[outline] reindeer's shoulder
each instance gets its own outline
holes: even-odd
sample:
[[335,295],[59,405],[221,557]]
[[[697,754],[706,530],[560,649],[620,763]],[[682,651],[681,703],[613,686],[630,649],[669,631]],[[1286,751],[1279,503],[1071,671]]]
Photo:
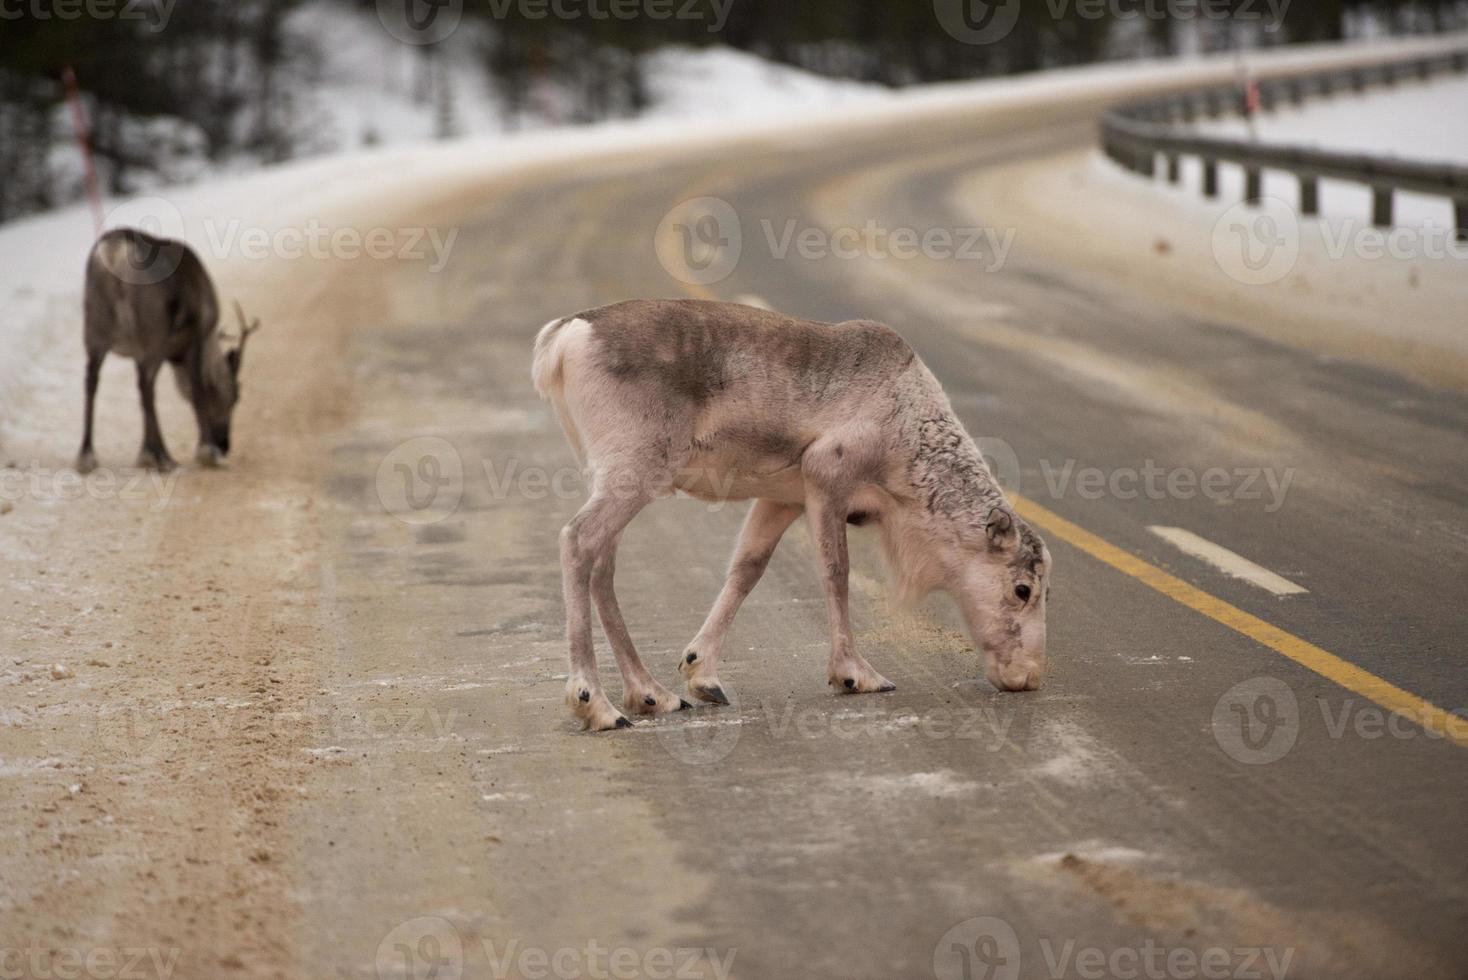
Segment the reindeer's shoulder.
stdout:
[[888,325],[873,320],[852,320],[832,325],[832,329],[841,346],[850,352],[861,366],[880,374],[893,375],[901,373],[918,359],[915,351],[900,333]]

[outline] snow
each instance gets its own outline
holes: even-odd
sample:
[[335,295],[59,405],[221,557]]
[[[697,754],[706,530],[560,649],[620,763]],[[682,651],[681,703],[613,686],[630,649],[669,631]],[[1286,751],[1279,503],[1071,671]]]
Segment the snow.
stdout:
[[[435,61],[425,61],[422,48],[402,44],[383,30],[374,10],[343,7],[333,0],[314,0],[288,17],[286,31],[303,39],[321,38],[322,62],[303,83],[310,140],[307,152],[322,153],[442,138],[445,124],[451,137],[486,137],[514,130],[541,130],[551,126],[544,117],[511,115],[500,100],[484,67],[485,32],[482,24],[466,21],[435,49]],[[748,118],[774,110],[871,103],[891,94],[884,87],[826,78],[727,47],[695,48],[672,46],[650,54],[642,64],[652,104],[641,116],[646,119]],[[545,87],[531,96],[538,110],[552,118],[566,114],[553,91]]]
[[[1423,83],[1404,83],[1396,89],[1373,89],[1364,94],[1344,93],[1329,99],[1311,99],[1302,108],[1292,106],[1258,116],[1256,123],[1259,142],[1308,146],[1346,152],[1363,152],[1433,162],[1447,162],[1468,165],[1468,77],[1450,76]],[[1321,209],[1327,219],[1364,219],[1371,214],[1371,192],[1365,185],[1351,182],[1321,181]],[[1453,205],[1445,198],[1400,193],[1396,198],[1396,223],[1408,227],[1452,227]],[[1242,117],[1204,121],[1195,127],[1202,133],[1237,139],[1250,139],[1249,125]],[[1288,174],[1265,172],[1264,195],[1288,202],[1298,202],[1298,181]],[[1243,194],[1244,177],[1241,168],[1224,164],[1220,170],[1222,200],[1235,201]],[[1199,161],[1184,160],[1183,187],[1187,193],[1198,194],[1202,179]]]
[[[1343,93],[1328,99],[1313,98],[1300,107],[1289,106],[1257,116],[1258,139],[1265,143],[1286,143],[1349,152],[1364,152],[1430,161],[1449,161],[1468,164],[1468,76],[1445,76],[1426,83],[1403,83],[1396,89],[1372,89],[1363,94]],[[1241,118],[1206,120],[1197,127],[1203,133],[1244,140],[1250,137],[1249,125]]]
[[775,64],[725,46],[703,49],[674,47],[659,51],[648,57],[647,68],[653,105],[648,115],[653,118],[748,118],[805,107],[824,110],[834,107],[871,105],[891,99],[896,93],[884,87],[818,76],[791,67]]
[[[231,274],[251,259],[239,252],[239,228],[271,234],[304,228],[309,222],[357,228],[349,215],[365,201],[415,201],[429,189],[438,194],[532,167],[634,152],[680,153],[742,137],[778,136],[788,142],[828,140],[832,126],[875,125],[924,113],[1010,109],[1070,98],[1122,97],[1138,84],[1194,78],[1200,85],[1232,77],[1232,62],[1225,57],[1119,63],[1019,77],[888,91],[815,77],[726,50],[670,50],[654,58],[651,86],[658,101],[648,119],[512,135],[493,128],[493,113],[474,99],[457,98],[461,123],[480,135],[448,141],[425,141],[424,117],[434,116],[401,89],[368,99],[360,94],[372,71],[403,86],[402,66],[366,32],[341,28],[336,59],[322,65],[322,97],[338,114],[321,136],[337,153],[243,175],[230,175],[109,206],[107,225],[136,224],[192,243],[213,272],[227,306]],[[94,236],[86,206],[76,206],[0,226],[0,330],[7,355],[0,359],[0,461],[42,456],[57,468],[68,464],[81,408],[80,290],[85,256]],[[1310,46],[1273,51],[1256,62],[1276,67],[1303,67],[1363,57],[1360,47]],[[1444,50],[1462,38],[1440,37],[1391,43],[1370,49],[1385,56]],[[360,149],[360,132],[371,127],[382,145]],[[320,16],[308,6],[301,16]]]

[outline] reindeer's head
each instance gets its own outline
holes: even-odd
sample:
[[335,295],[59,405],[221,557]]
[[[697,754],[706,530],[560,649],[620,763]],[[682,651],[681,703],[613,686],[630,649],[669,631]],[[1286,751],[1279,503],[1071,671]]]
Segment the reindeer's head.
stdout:
[[200,442],[197,458],[203,465],[220,465],[230,450],[230,434],[232,415],[241,391],[240,376],[247,340],[261,327],[258,319],[248,321],[239,303],[235,301],[234,308],[241,332],[237,341],[222,342],[215,331],[202,354],[199,372],[192,398],[200,430]]
[[950,589],[961,608],[974,640],[986,657],[986,678],[998,689],[1008,691],[1037,690],[1042,684],[1046,668],[1046,611],[1050,554],[1039,536],[1005,505],[990,509],[985,523],[964,546],[968,556]]

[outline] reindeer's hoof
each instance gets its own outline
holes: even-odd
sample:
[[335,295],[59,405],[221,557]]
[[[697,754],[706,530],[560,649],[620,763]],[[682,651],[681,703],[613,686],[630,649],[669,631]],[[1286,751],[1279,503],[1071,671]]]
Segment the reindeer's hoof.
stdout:
[[857,694],[862,693],[884,693],[896,690],[896,685],[868,667],[849,672],[837,672],[828,676],[828,683],[839,693]]
[[683,702],[678,696],[655,682],[652,687],[628,691],[624,701],[624,711],[629,714],[649,716],[663,715],[681,710]]
[[211,445],[201,445],[196,452],[196,462],[200,465],[207,468],[222,468],[227,466],[227,461],[224,453],[216,447]]
[[566,701],[573,714],[582,725],[584,731],[601,732],[630,727],[632,723],[620,712],[615,708],[602,691],[593,691],[589,685],[572,683],[567,686]]
[[139,455],[136,464],[139,468],[156,471],[162,473],[168,473],[177,469],[177,462],[167,455],[157,455],[145,452]]
[[688,693],[697,700],[705,703],[728,706],[731,702],[719,684],[689,684]]
[[85,475],[89,474],[96,470],[98,465],[98,461],[94,452],[85,452],[78,455],[75,466],[78,473]]

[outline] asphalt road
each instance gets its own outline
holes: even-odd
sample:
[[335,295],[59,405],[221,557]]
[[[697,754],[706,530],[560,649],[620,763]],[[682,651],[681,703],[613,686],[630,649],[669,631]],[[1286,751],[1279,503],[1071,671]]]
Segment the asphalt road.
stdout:
[[[1095,106],[1082,103],[1047,112],[891,126],[858,134],[557,171],[444,199],[422,218],[463,228],[451,265],[356,332],[351,353],[367,412],[330,456],[336,515],[327,562],[343,694],[356,714],[428,709],[450,735],[346,741],[338,784],[297,814],[306,878],[316,882],[301,945],[316,974],[358,976],[436,960],[489,976],[500,953],[539,949],[584,964],[619,946],[649,976],[671,955],[714,976],[726,961],[738,977],[1209,976],[1463,976],[1468,908],[1468,746],[1393,719],[1379,704],[1397,690],[1427,711],[1468,705],[1462,656],[1468,516],[1468,397],[1261,339],[1213,318],[1155,307],[1127,282],[1105,282],[1027,251],[1020,227],[1003,264],[983,258],[809,257],[777,247],[787,228],[965,229],[973,224],[949,198],[953,182],[990,166],[1070,150],[1089,141]],[[884,601],[871,548],[862,544],[856,619],[865,655],[900,687],[894,695],[842,698],[824,687],[825,617],[807,538],[796,528],[736,624],[724,673],[738,704],[694,711],[606,737],[576,734],[560,704],[564,667],[555,533],[580,503],[572,458],[527,382],[529,339],[546,319],[627,297],[685,295],[758,300],[787,313],[823,319],[879,318],[899,328],[940,377],[970,431],[1013,450],[1006,477],[1031,506],[1055,556],[1050,683],[1036,695],[998,695],[941,604],[908,615]],[[618,595],[644,657],[665,684],[715,594],[743,509],[667,500],[643,513],[622,543]],[[743,249],[719,281],[692,285],[662,238],[679,235],[676,204],[708,195],[737,214]],[[1147,528],[1182,527],[1309,590],[1282,598],[1179,552]],[[385,459],[414,466],[409,484],[439,495],[424,512],[382,502]],[[1121,476],[1121,493],[1057,485],[1067,466]],[[1222,501],[1187,488],[1215,467],[1228,473]],[[1194,587],[1181,601],[1146,583],[1161,570]],[[1238,625],[1252,615],[1284,637],[1265,646]],[[1107,563],[1085,531],[1115,550]]]
[[[35,680],[28,709],[7,716],[5,757],[44,759],[10,800],[0,947],[171,949],[178,977],[739,977],[744,978],[1459,977],[1468,961],[1468,733],[1441,714],[1468,704],[1462,641],[1468,606],[1468,397],[1229,326],[1229,311],[1169,310],[1150,298],[1143,279],[1111,282],[1045,254],[1031,228],[991,224],[972,258],[957,183],[996,166],[1045,161],[1088,144],[1099,103],[1080,99],[1044,110],[940,116],[655,156],[632,152],[365,205],[360,220],[461,229],[449,263],[335,263],[291,270],[257,262],[248,283],[277,331],[254,343],[233,471],[185,475],[172,499],[122,521],[120,501],[82,501],[25,540],[35,559],[2,624],[35,664],[70,659],[78,682]],[[582,500],[573,457],[529,381],[530,340],[546,320],[622,298],[714,295],[820,319],[879,318],[900,329],[935,372],[1054,552],[1049,683],[1032,695],[997,694],[942,601],[907,613],[885,600],[871,540],[855,532],[857,643],[896,693],[842,698],[825,687],[825,611],[804,527],[793,528],[734,628],[720,676],[735,700],[601,736],[578,733],[561,703],[566,668],[556,534]],[[718,589],[744,508],[669,499],[646,510],[625,534],[617,568],[620,602],[645,660],[665,685]],[[948,232],[962,256],[802,255],[798,238],[871,223],[881,231]],[[716,279],[691,284],[679,247],[682,201],[719,198],[727,224],[691,228],[743,246],[714,253]],[[1148,528],[1182,528],[1307,590],[1281,597],[1182,552]],[[115,731],[113,704],[133,704],[135,730]],[[620,687],[603,644],[603,679]]]

